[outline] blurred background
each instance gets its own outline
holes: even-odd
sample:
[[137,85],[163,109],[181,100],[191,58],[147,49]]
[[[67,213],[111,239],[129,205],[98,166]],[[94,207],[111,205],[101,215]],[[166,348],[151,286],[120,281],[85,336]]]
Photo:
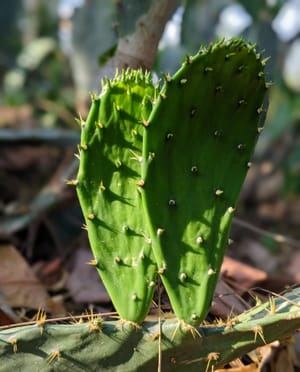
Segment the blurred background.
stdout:
[[[91,259],[86,233],[81,229],[83,220],[74,188],[67,186],[65,181],[76,177],[78,162],[74,155],[80,134],[75,117],[86,117],[89,107],[89,92],[100,92],[102,78],[113,73],[107,67],[114,56],[120,42],[136,32],[139,18],[146,15],[155,0],[5,0],[1,2],[0,23],[0,299],[0,325],[30,319],[41,306],[50,315],[77,314],[90,307],[100,311],[109,311],[113,309],[96,273],[85,263]],[[223,271],[226,288],[219,288],[216,297],[221,293],[232,293],[221,304],[217,301],[215,312],[225,317],[234,302],[236,312],[242,311],[247,301],[251,303],[251,288],[259,287],[269,291],[281,291],[287,286],[299,282],[300,276],[300,37],[300,0],[254,0],[250,1],[210,0],[174,1],[159,43],[152,67],[154,78],[160,78],[162,71],[173,73],[186,55],[196,53],[201,45],[207,45],[217,38],[242,37],[257,44],[257,50],[270,59],[267,65],[267,80],[272,82],[265,128],[261,135],[241,197],[232,230],[233,243],[230,247]]]

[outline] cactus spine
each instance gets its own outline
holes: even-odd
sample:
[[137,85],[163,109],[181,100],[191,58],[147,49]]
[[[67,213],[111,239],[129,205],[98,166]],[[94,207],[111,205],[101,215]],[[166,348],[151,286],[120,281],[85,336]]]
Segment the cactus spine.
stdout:
[[142,214],[141,199],[139,189],[143,183],[141,178],[140,163],[142,147],[142,134],[143,122],[149,116],[155,91],[148,74],[144,75],[141,71],[127,71],[117,76],[111,81],[104,81],[101,97],[93,97],[92,106],[86,122],[82,122],[82,131],[80,149],[80,166],[78,175],[77,190],[87,227],[90,242],[95,258],[93,264],[97,269],[120,316],[124,319],[139,323],[143,321],[149,309],[154,291],[157,271],[152,252],[150,238]]
[[153,249],[162,281],[168,293],[174,311],[178,318],[191,325],[199,325],[207,314],[215,288],[228,240],[229,230],[235,206],[261,126],[262,103],[266,89],[264,77],[264,62],[252,47],[237,39],[229,41],[222,41],[202,50],[194,57],[188,57],[180,70],[171,78],[167,77],[158,101],[151,114],[144,135],[142,174],[145,184],[142,192],[144,209],[151,235]]

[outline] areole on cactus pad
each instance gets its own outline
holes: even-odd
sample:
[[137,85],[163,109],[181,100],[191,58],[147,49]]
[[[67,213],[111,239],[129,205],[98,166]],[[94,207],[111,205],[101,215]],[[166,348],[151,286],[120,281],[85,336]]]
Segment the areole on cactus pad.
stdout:
[[136,322],[143,322],[151,303],[157,273],[161,276],[176,316],[188,324],[197,325],[205,318],[210,305],[228,240],[229,229],[237,200],[262,123],[263,101],[267,86],[264,76],[265,62],[252,46],[239,39],[214,43],[207,49],[201,49],[196,56],[187,58],[180,70],[172,77],[168,76],[159,94],[153,85],[149,74],[144,74],[140,71],[125,71],[111,81],[105,81],[100,96],[95,97],[87,120],[83,123],[80,150],[80,164],[77,186],[78,194],[85,218],[91,245],[95,258],[94,263],[121,318]]

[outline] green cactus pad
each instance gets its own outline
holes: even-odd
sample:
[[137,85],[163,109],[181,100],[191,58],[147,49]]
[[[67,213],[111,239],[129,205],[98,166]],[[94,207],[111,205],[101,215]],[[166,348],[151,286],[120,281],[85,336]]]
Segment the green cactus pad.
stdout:
[[138,189],[142,185],[140,163],[142,149],[142,139],[143,125],[151,110],[155,91],[149,74],[144,74],[140,71],[128,71],[116,76],[114,80],[104,82],[101,97],[94,97],[91,109],[86,122],[82,122],[82,131],[80,149],[80,165],[77,182],[77,192],[84,215],[87,227],[90,242],[95,259],[92,263],[97,269],[117,311],[122,319],[140,323],[146,316],[150,306],[155,286],[157,268],[152,253],[148,232],[142,216],[141,196]]
[[188,324],[197,325],[205,318],[213,296],[225,250],[227,246],[229,230],[234,210],[260,130],[263,98],[266,90],[264,75],[264,61],[256,53],[254,47],[246,44],[241,40],[234,39],[230,41],[222,41],[213,45],[207,50],[201,50],[195,57],[188,57],[182,67],[172,78],[168,76],[157,103],[152,112],[144,136],[142,174],[145,184],[142,193],[144,206],[159,274],[167,291],[176,316]]
[[114,322],[103,321],[95,316],[89,319],[89,322],[77,324],[54,324],[30,325],[0,330],[0,372],[22,371],[43,372],[63,371],[82,372],[97,372],[101,371],[120,372],[130,372],[134,371],[151,372],[159,370],[158,365],[159,355],[161,359],[161,371],[166,372],[189,372],[212,371],[258,347],[291,336],[300,326],[300,289],[298,288],[278,298],[272,298],[266,303],[260,305],[232,319],[226,324],[211,325],[195,328],[188,326],[180,326],[176,320],[172,319],[160,322],[146,322],[138,329],[129,324],[113,321]]

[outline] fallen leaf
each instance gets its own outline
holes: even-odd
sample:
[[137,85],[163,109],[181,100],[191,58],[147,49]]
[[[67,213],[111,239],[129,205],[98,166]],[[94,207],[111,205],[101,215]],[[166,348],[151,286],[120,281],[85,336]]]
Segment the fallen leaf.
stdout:
[[229,321],[232,316],[240,314],[248,308],[245,304],[244,300],[239,297],[238,293],[234,290],[228,285],[220,278],[217,284],[216,290],[214,296],[214,297],[210,311],[210,313],[216,316]]
[[245,366],[236,367],[223,369],[217,369],[213,371],[215,372],[259,372],[260,370],[255,363],[252,363],[252,364]]
[[23,256],[12,245],[4,245],[0,247],[1,260],[0,261],[0,291],[4,296],[3,302],[12,307],[23,307],[33,309],[43,309],[48,312],[56,314],[64,314],[65,312],[62,302],[51,299],[45,288],[39,281]]
[[242,293],[255,286],[259,283],[267,279],[267,273],[264,271],[255,268],[235,260],[229,257],[225,256],[221,269],[222,275],[227,278],[235,282],[240,289],[239,293]]
[[80,303],[94,303],[92,302],[110,303],[110,299],[103,285],[95,268],[87,264],[87,263],[93,259],[92,254],[89,250],[85,249],[78,249],[75,254],[74,262],[74,266],[72,271],[69,276],[67,281],[66,286],[70,292],[72,297],[75,302]]

